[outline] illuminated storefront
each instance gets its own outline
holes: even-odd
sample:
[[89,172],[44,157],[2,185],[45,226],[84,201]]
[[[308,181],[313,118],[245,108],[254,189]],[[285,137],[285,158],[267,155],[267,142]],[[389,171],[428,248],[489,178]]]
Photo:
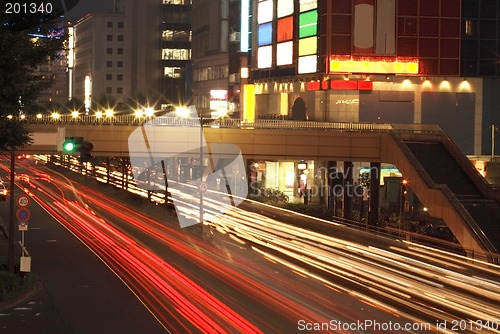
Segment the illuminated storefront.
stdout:
[[461,0],[424,1],[397,0],[344,0],[328,1],[306,0],[256,0],[251,7],[249,30],[249,46],[248,83],[246,87],[244,113],[245,118],[272,118],[273,114],[291,116],[291,107],[298,96],[305,101],[309,119],[318,121],[396,123],[410,124],[431,123],[440,125],[467,154],[479,154],[482,144],[482,129],[476,124],[483,111],[482,104],[483,79],[478,77],[462,77],[461,72]]

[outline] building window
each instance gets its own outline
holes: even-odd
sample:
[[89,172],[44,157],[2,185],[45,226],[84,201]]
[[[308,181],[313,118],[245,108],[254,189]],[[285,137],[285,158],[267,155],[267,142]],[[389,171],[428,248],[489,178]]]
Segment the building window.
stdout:
[[112,94],[112,88],[110,87],[106,87],[106,94]]
[[113,39],[113,35],[107,35],[107,41],[112,41]]
[[113,26],[113,22],[109,21],[108,23],[107,21],[107,26],[108,28],[112,28]]
[[475,34],[474,29],[474,25],[473,20],[469,19],[466,19],[465,22],[465,35],[470,36],[476,35]]
[[106,74],[106,80],[112,80],[112,75],[110,74]]
[[181,68],[179,67],[165,67],[164,69],[164,73],[165,77],[174,78],[180,78],[181,76]]
[[123,75],[122,74],[118,74],[117,76],[117,80],[122,81],[123,79]]
[[117,90],[117,94],[123,94],[123,88],[122,87],[118,87]]
[[123,28],[124,27],[124,23],[122,22],[118,22],[117,24],[118,28]]
[[106,53],[108,54],[112,54],[113,52],[112,48],[107,48]]
[[117,67],[120,68],[124,67],[123,66],[123,61],[118,61],[117,63]]
[[164,60],[190,60],[191,58],[191,50],[189,49],[163,49],[163,53],[162,58]]
[[112,61],[106,61],[106,67],[112,67]]
[[124,41],[124,36],[122,35],[118,35],[117,38],[117,40],[121,42]]
[[123,48],[118,48],[117,50],[117,54],[121,54],[119,55],[123,54]]
[[191,5],[192,1],[193,0],[163,0],[163,4],[181,5]]
[[162,32],[162,36],[163,40],[168,41],[191,41],[191,31],[175,30],[165,30]]

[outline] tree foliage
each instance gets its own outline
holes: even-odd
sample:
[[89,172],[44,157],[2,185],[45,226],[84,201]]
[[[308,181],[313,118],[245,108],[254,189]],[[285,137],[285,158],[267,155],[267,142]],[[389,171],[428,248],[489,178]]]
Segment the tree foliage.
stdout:
[[[61,18],[61,12],[31,14],[27,13],[8,14],[5,10],[6,1],[0,0],[0,55],[0,152],[21,147],[32,142],[26,124],[18,119],[19,113],[30,114],[38,96],[43,89],[47,87],[48,81],[39,76],[36,70],[39,66],[47,64],[49,60],[62,55],[64,36],[64,29]],[[8,114],[14,116],[12,119],[8,118]]]
[[36,72],[37,67],[46,63],[51,58],[61,55],[64,37],[64,28],[61,18],[61,12],[29,14],[5,14],[5,0],[0,0],[0,38],[0,115],[17,115],[22,108],[24,113],[30,113],[30,107],[34,104],[39,93],[47,84],[47,80],[43,80]]
[[20,148],[24,147],[24,145],[32,143],[32,138],[30,137],[30,133],[26,125],[21,121],[5,119],[0,120],[0,152],[4,152],[8,151],[12,148]]

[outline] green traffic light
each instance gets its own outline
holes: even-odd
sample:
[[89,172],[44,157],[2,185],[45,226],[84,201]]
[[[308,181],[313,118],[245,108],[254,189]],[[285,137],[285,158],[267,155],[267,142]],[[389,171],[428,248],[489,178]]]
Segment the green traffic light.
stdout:
[[69,152],[73,152],[75,148],[75,144],[72,142],[65,142],[63,145],[63,147],[64,151]]

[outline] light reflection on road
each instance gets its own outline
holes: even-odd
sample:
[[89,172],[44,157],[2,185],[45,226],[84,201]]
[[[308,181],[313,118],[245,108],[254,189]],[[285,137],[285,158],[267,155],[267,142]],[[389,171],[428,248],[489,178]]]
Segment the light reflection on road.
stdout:
[[[210,208],[222,205],[211,200],[205,201],[207,218],[205,228],[215,239],[210,243],[200,239],[187,237],[184,231],[140,213],[89,188],[71,184],[47,173],[42,174],[26,165],[35,176],[18,180],[19,184],[39,203],[91,249],[124,281],[166,328],[182,328],[186,331],[259,333],[264,329],[279,332],[283,322],[287,322],[290,329],[300,318],[310,322],[327,322],[334,317],[347,321],[365,319],[370,316],[357,313],[348,307],[341,309],[337,303],[308,285],[303,287],[304,291],[289,277],[274,276],[257,266],[252,268],[251,260],[227,263],[233,257],[216,244],[225,236],[241,248],[248,247],[268,260],[272,266],[284,266],[314,284],[324,285],[331,293],[348,295],[385,314],[386,320],[436,324],[437,319],[450,323],[464,319],[475,321],[498,321],[500,317],[500,267],[491,264],[477,263],[452,254],[412,244],[401,243],[397,246],[382,239],[378,245],[367,245],[322,234],[280,222],[257,213],[233,208],[224,216],[211,215]],[[123,222],[148,235],[180,255],[198,268],[210,274],[247,298],[272,310],[281,317],[278,324],[247,308],[234,299],[210,288],[210,283],[193,280],[191,270],[181,270],[123,231],[113,219]],[[197,210],[185,208],[184,213],[196,220]],[[488,331],[499,333],[498,328]]]

